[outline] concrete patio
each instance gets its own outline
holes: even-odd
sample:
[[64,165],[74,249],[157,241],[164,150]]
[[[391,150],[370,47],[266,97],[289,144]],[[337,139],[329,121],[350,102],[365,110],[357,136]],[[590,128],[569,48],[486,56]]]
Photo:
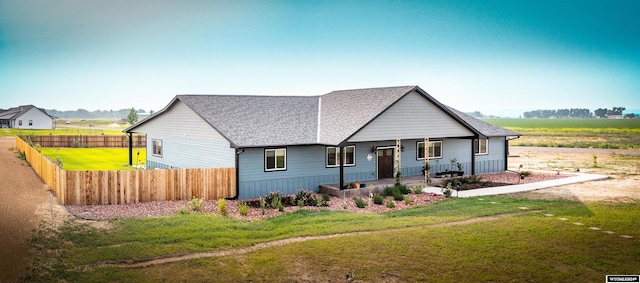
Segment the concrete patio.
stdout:
[[[321,194],[325,193],[334,196],[342,198],[349,198],[361,196],[367,196],[371,193],[382,193],[385,187],[395,186],[396,178],[387,178],[383,179],[366,181],[359,182],[361,185],[366,183],[366,187],[362,187],[358,189],[349,189],[341,190],[339,184],[328,184],[320,185],[319,190]],[[437,178],[432,174],[430,184],[426,185],[423,175],[406,176],[402,177],[402,184],[408,187],[411,187],[419,185],[425,187],[437,187],[444,182],[445,178]],[[369,189],[373,187],[373,192]]]

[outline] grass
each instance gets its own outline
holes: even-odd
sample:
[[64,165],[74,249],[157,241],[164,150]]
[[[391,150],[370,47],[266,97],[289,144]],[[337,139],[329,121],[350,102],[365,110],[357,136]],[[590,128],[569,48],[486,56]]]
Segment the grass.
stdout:
[[[55,161],[59,158],[63,164],[63,169],[72,171],[73,170],[134,170],[135,168],[128,165],[128,148],[42,148],[41,153],[46,156]],[[136,148],[133,152],[133,164],[143,164],[146,160],[146,148]],[[138,152],[140,152],[138,157]]]
[[[584,203],[569,201],[550,201],[495,197],[448,200],[437,204],[381,214],[368,214],[304,210],[269,219],[248,222],[212,215],[192,214],[155,218],[131,218],[114,220],[112,230],[98,230],[87,225],[69,222],[58,231],[42,227],[30,242],[42,252],[25,279],[31,281],[112,282],[200,281],[206,280],[225,282],[250,281],[340,281],[351,271],[359,281],[460,281],[464,282],[497,281],[557,282],[562,281],[592,282],[602,280],[606,274],[637,274],[637,257],[640,253],[640,227],[633,224],[640,216],[638,204]],[[373,234],[322,239],[269,247],[251,252],[220,257],[196,259],[136,269],[124,269],[91,265],[108,260],[132,260],[198,251],[219,250],[248,247],[258,243],[303,236],[337,234],[358,231],[378,231]],[[522,211],[522,206],[541,211],[472,224],[452,226],[429,227],[425,225],[463,220],[476,217]],[[589,230],[590,225],[617,232],[614,236]],[[621,239],[618,234],[634,235],[636,239]],[[544,217],[542,213],[553,213],[556,217]],[[583,222],[586,226],[576,226],[570,222]],[[570,221],[560,221],[557,217],[568,217]]]
[[482,119],[487,122],[496,125],[521,133],[523,136],[510,142],[511,145],[520,146],[554,147],[587,148],[630,149],[635,149],[640,148],[640,119],[625,119],[621,120],[605,119]]

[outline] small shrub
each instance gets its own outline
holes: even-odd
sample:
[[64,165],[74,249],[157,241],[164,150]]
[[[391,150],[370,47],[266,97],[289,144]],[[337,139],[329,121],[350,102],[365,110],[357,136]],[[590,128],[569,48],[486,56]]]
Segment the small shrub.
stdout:
[[265,215],[266,201],[264,198],[260,197],[260,201],[259,199],[261,211],[262,215]]
[[26,152],[22,151],[19,150],[18,152],[18,156],[21,160],[25,160],[26,162]]
[[410,196],[405,196],[404,199],[406,205],[410,205],[412,202],[412,200]]
[[283,202],[279,202],[277,205],[277,207],[280,212],[284,212],[285,206],[281,203]]
[[368,205],[367,202],[366,202],[359,198],[353,198],[353,199],[355,203],[358,208],[364,208]]
[[384,200],[384,196],[380,195],[381,194],[377,194],[373,196],[373,200],[374,204],[381,205],[383,204]]
[[245,216],[247,216],[249,211],[249,207],[247,203],[245,202],[241,202],[238,207],[238,212],[239,210],[240,215]]
[[190,214],[190,210],[185,206],[179,208],[178,213],[182,215],[186,215]]
[[227,207],[226,200],[223,198],[222,198],[218,200],[217,209],[218,213],[221,215],[226,216],[227,214]]
[[441,190],[443,194],[447,197],[450,197],[452,193],[452,188],[451,190],[452,183],[450,182],[448,183],[447,183],[446,187],[442,188]]
[[398,185],[395,187],[397,187],[399,191],[403,194],[409,194],[411,192],[410,188],[406,187],[408,186],[402,185]]
[[522,171],[519,173],[522,178],[524,178],[530,176],[532,173],[529,171]]
[[347,203],[344,203],[343,205],[343,209],[346,210],[348,207]]
[[201,211],[202,206],[204,199],[193,196],[189,203],[192,210],[192,211],[199,212]]
[[302,208],[304,205],[304,201],[302,200],[298,200],[297,202],[297,206],[300,208]]
[[394,200],[399,201],[404,200],[404,194],[403,194],[398,190],[399,191],[395,191],[393,195]]
[[413,192],[413,193],[417,194],[421,194],[423,192],[424,188],[423,186],[417,185],[412,188]]
[[386,207],[389,208],[395,208],[396,205],[395,201],[391,200],[390,200],[386,203]]
[[278,208],[278,204],[281,203],[279,192],[275,191],[277,192],[271,192],[269,196],[267,196],[267,198],[268,202],[272,208]]
[[330,201],[330,197],[332,197],[328,194],[322,194],[322,198],[324,202],[326,202]]
[[383,190],[383,196],[393,196],[395,191],[398,191],[399,193],[399,189],[395,186],[391,187],[385,187]]

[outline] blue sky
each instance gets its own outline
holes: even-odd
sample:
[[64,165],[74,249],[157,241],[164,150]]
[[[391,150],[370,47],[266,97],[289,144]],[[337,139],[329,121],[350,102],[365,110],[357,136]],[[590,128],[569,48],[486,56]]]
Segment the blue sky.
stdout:
[[628,109],[640,109],[640,17],[640,1],[537,0],[481,1],[134,1],[0,0],[0,109],[29,103],[46,109],[69,110],[114,110],[132,107],[158,111],[177,94],[318,95],[334,90],[385,86],[418,85],[441,102],[463,111],[516,117],[526,110],[569,108],[609,108],[622,105]]

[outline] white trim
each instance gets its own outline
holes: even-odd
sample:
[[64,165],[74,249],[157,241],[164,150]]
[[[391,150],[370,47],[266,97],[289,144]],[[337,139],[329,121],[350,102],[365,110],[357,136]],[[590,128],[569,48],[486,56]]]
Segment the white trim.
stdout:
[[[438,156],[433,156],[432,158],[430,155],[428,159],[442,159],[443,157],[442,152],[443,154],[443,141],[441,140],[430,140],[429,143],[440,143],[440,155]],[[416,160],[422,160],[426,159],[424,157],[420,158],[418,155],[420,151],[419,150],[418,144],[420,143],[424,143],[424,141],[417,141],[416,144]]]
[[[487,138],[485,139],[475,139],[474,142],[474,154],[477,155],[488,155],[489,153],[489,139]],[[486,152],[480,152],[480,140],[485,140],[486,142]],[[477,143],[478,153],[475,152],[475,147]]]
[[[163,156],[164,148],[162,139],[152,139],[152,156],[158,157],[162,158]],[[155,143],[156,141],[160,143],[160,153],[158,154],[156,154],[155,149]]]
[[[287,169],[287,150],[286,146],[281,148],[265,148],[264,151],[264,168],[265,172],[280,171],[286,171]],[[274,151],[274,158],[275,164],[274,162],[275,167],[272,169],[268,169],[267,166],[267,151]],[[277,151],[281,149],[284,153],[284,167],[282,168],[278,168],[277,165]]]
[[[341,157],[345,160],[343,162],[343,166],[345,167],[349,167],[356,166],[356,145],[349,145],[345,146],[345,155]],[[325,167],[329,168],[338,167],[340,166],[340,164],[332,165],[328,164],[328,152],[329,148],[334,148],[338,150],[339,153],[340,147],[328,146],[325,149]],[[346,161],[346,148],[348,148],[349,147],[353,147],[353,163],[351,164],[347,164]]]

